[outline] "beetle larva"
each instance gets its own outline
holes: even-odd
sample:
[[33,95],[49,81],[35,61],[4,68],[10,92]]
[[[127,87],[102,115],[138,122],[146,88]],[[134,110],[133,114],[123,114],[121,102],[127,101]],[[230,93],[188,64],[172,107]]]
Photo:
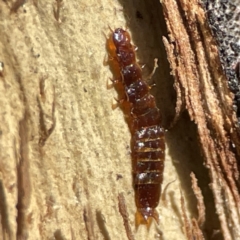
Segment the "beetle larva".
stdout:
[[118,91],[120,99],[119,102],[124,112],[127,116],[129,127],[132,135],[131,144],[132,156],[133,178],[133,183],[135,191],[135,200],[137,208],[136,219],[136,224],[150,224],[153,217],[159,223],[159,217],[155,208],[157,207],[161,193],[161,185],[163,180],[164,160],[165,143],[164,136],[164,130],[161,126],[161,119],[160,112],[156,105],[155,98],[150,93],[150,88],[146,81],[143,80],[141,68],[136,61],[135,48],[131,43],[131,39],[129,33],[121,28],[117,28],[114,32],[113,30],[107,41],[107,47],[109,54],[109,64],[116,80],[112,80]]

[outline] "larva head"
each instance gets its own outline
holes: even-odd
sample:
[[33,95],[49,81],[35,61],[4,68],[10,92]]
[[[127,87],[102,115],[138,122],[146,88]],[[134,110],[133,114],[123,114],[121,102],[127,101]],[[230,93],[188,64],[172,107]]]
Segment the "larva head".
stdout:
[[113,32],[112,39],[113,37],[113,41],[116,47],[129,45],[131,40],[130,36],[128,32],[120,28],[118,28]]

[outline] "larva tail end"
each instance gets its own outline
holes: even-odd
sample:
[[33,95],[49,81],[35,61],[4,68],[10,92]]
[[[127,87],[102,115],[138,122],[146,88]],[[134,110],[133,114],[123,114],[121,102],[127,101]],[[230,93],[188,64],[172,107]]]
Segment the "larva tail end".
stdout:
[[138,229],[139,225],[147,225],[148,230],[149,229],[151,225],[153,218],[154,218],[158,225],[159,223],[159,216],[157,212],[154,208],[139,208],[136,213],[135,222],[136,220],[136,226]]

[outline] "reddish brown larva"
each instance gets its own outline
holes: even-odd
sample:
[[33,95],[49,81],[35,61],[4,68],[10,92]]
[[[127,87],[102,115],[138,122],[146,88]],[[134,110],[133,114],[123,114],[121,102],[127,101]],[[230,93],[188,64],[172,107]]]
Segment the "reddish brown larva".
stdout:
[[136,224],[150,224],[153,217],[159,223],[158,212],[154,209],[157,207],[161,193],[161,185],[163,180],[164,158],[165,144],[164,135],[164,131],[161,125],[161,119],[159,110],[156,105],[155,99],[150,93],[148,84],[143,80],[141,67],[137,64],[134,47],[131,43],[131,39],[129,33],[121,28],[114,30],[107,41],[107,47],[109,54],[109,64],[116,80],[112,80],[118,91],[120,99],[121,107],[127,116],[128,121],[132,136],[131,142],[133,174],[133,182],[135,190],[135,200],[137,208],[136,219]]

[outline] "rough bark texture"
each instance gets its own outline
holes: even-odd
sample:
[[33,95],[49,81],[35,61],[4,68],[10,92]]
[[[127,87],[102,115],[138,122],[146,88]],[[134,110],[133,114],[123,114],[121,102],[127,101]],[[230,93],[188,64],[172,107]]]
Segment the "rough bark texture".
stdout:
[[[232,106],[232,96],[228,89],[227,80],[222,71],[217,48],[216,43],[212,37],[206,22],[205,14],[201,6],[198,1],[182,1],[163,1],[165,18],[166,18],[169,31],[170,41],[164,40],[173,74],[177,81],[177,88],[180,89],[182,98],[185,103],[191,119],[196,123],[199,137],[205,159],[205,164],[208,169],[211,180],[211,187],[214,197],[215,207],[220,221],[221,229],[224,239],[240,239],[239,224],[240,224],[239,211],[239,194],[237,186],[239,175],[236,156],[239,154],[239,139],[236,116]],[[182,104],[180,100],[178,104]],[[236,152],[236,155],[232,152]]]
[[[220,230],[208,184],[211,180],[211,186],[223,234],[226,239],[237,239],[239,222],[237,208],[239,203],[235,180],[238,176],[234,156],[229,149],[229,138],[235,139],[234,144],[239,147],[235,134],[229,94],[215,58],[217,53],[210,38],[201,8],[193,1],[176,5],[176,1],[163,1],[165,17],[167,21],[169,36],[166,29],[161,5],[158,0],[152,1],[103,0],[95,1],[29,1],[19,1],[0,1],[0,63],[0,122],[0,201],[1,239],[131,239],[186,239],[187,234],[183,230],[184,222],[189,215],[197,220],[197,202],[191,187],[190,172],[194,172],[204,196],[206,208],[206,224],[201,228],[207,236],[212,236],[214,230]],[[161,218],[159,228],[153,224],[148,232],[144,225],[136,231],[134,223],[135,208],[131,169],[131,159],[129,151],[130,137],[128,126],[120,109],[112,110],[112,103],[116,93],[114,89],[108,90],[106,84],[112,72],[103,64],[106,53],[106,36],[109,32],[108,25],[112,28],[127,26],[138,49],[139,62],[146,65],[144,72],[146,76],[151,72],[154,57],[159,59],[159,67],[153,79],[157,86],[153,90],[163,115],[164,126],[168,127],[174,117],[174,107],[176,99],[162,37],[165,36],[165,44],[173,73],[183,94],[190,117],[196,123],[190,122],[188,115],[184,112],[181,118],[166,135],[167,143],[167,152],[163,186],[165,190],[158,208]],[[196,128],[202,145],[206,165],[210,173],[210,180],[198,146]],[[193,220],[193,229],[201,236],[197,222]],[[181,188],[185,197],[184,208],[180,190]],[[190,11],[189,4],[194,4],[194,11]],[[231,221],[231,227],[225,223]]]

